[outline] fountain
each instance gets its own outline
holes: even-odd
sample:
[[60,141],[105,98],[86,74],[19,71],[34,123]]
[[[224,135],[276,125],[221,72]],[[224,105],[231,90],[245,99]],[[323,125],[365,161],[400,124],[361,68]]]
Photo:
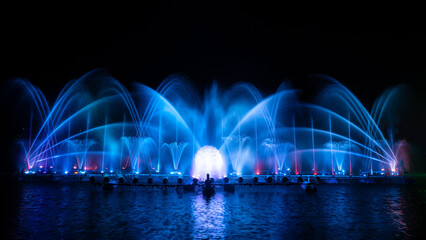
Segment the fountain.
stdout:
[[384,174],[397,175],[409,169],[409,148],[407,141],[394,139],[392,128],[386,130],[382,124],[390,101],[398,96],[395,90],[389,91],[377,101],[370,114],[352,93],[336,80],[323,76],[329,83],[314,102],[299,102],[296,90],[283,83],[274,94],[264,97],[256,87],[248,83],[238,83],[228,89],[220,89],[216,82],[206,91],[203,100],[184,76],[173,75],[163,81],[156,90],[141,83],[134,83],[131,92],[112,77],[95,70],[66,85],[53,104],[47,101],[42,91],[28,81],[19,79],[12,84],[25,92],[21,100],[26,103],[25,114],[28,119],[23,136],[16,141],[18,163],[25,163],[17,166],[28,174],[50,170],[57,173],[148,174],[161,174],[166,177],[175,175],[201,178],[207,174],[216,179],[226,178],[230,180],[247,175],[283,175],[300,174],[325,175]]

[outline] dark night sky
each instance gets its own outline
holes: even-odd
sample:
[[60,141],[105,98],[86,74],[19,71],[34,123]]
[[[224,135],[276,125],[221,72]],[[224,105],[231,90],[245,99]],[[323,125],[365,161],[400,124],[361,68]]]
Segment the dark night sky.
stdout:
[[[113,76],[128,86],[131,81],[138,81],[155,88],[164,78],[173,73],[183,73],[190,77],[201,93],[215,80],[225,88],[239,81],[253,82],[263,93],[272,93],[284,79],[290,79],[296,88],[307,89],[312,83],[309,76],[317,73],[330,75],[346,85],[369,109],[373,102],[386,88],[402,83],[410,85],[414,90],[418,102],[413,108],[413,121],[422,133],[426,133],[421,123],[426,122],[425,99],[423,93],[426,74],[425,55],[426,34],[422,23],[426,21],[415,13],[404,14],[397,12],[383,14],[376,12],[365,13],[360,11],[350,14],[343,12],[336,14],[317,10],[316,14],[294,12],[290,7],[259,5],[237,2],[220,6],[211,1],[208,5],[173,3],[139,7],[124,17],[117,13],[96,9],[89,11],[66,14],[60,11],[30,13],[17,11],[3,18],[1,31],[2,41],[0,78],[3,83],[17,77],[27,78],[42,89],[50,99],[54,99],[66,82],[97,68],[105,68]],[[407,131],[407,139],[423,145],[424,139],[415,135],[414,131]]]

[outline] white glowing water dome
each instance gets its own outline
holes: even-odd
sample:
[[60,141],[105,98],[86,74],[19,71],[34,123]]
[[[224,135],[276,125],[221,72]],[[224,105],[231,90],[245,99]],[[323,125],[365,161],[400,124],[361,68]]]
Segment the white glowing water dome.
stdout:
[[192,171],[192,175],[194,178],[205,179],[208,172],[212,178],[221,178],[226,176],[226,166],[224,162],[223,158],[218,149],[212,146],[207,145],[199,149],[196,154],[194,159]]

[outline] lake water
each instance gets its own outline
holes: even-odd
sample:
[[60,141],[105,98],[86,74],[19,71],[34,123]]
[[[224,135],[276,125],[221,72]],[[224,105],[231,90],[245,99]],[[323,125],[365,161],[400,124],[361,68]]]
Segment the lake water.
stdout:
[[206,199],[201,194],[191,193],[178,193],[172,188],[168,189],[124,187],[107,192],[86,183],[79,183],[63,185],[56,183],[15,183],[2,192],[8,195],[2,215],[5,219],[9,238],[28,239],[392,239],[421,238],[426,228],[426,209],[423,185],[416,184],[411,186],[390,186],[382,185],[364,186],[320,185],[316,194],[307,194],[297,186],[269,186],[237,187],[234,194],[218,190],[216,196]]

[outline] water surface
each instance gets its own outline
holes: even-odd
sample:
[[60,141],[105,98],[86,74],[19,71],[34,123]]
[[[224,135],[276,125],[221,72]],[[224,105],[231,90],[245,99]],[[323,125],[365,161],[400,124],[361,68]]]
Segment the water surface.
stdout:
[[10,238],[40,239],[219,239],[379,239],[401,239],[413,237],[420,237],[426,224],[426,208],[423,188],[419,184],[411,186],[363,186],[321,185],[316,194],[307,194],[295,186],[277,186],[237,188],[235,193],[228,193],[219,190],[214,197],[207,199],[200,194],[190,193],[177,193],[175,189],[135,188],[122,187],[111,192],[106,192],[87,184],[80,183],[64,185],[56,183],[27,183],[13,185],[12,189],[8,189],[8,202],[5,206],[8,230]]

